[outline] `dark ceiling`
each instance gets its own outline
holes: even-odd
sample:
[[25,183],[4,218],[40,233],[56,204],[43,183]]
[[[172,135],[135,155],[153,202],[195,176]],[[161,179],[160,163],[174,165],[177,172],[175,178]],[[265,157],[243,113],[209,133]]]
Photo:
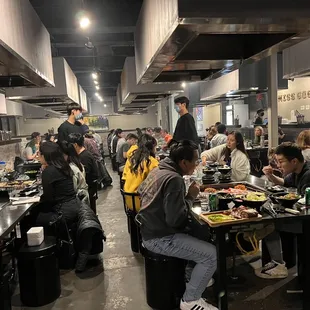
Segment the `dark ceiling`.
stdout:
[[[134,56],[134,31],[143,0],[30,0],[37,13],[51,35],[52,50],[53,56],[61,56],[65,58],[76,75],[81,85],[85,90],[89,97],[93,97],[96,90],[91,75],[94,69],[98,69],[101,73],[99,82],[100,86],[100,91],[103,97],[115,95],[117,87],[120,82],[120,77],[126,56]],[[91,26],[86,30],[82,30],[79,26],[78,20],[80,15],[84,10],[91,21]],[[89,41],[94,45],[94,49],[89,49],[84,45]]]

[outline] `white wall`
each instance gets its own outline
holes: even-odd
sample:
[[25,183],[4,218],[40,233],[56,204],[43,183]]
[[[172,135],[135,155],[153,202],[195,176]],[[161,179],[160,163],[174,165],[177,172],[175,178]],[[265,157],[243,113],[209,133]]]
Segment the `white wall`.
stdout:
[[215,103],[217,104],[213,104],[205,106],[204,105],[203,116],[204,126],[204,130],[219,121],[221,121],[221,104],[219,103]]
[[[278,111],[279,115],[290,120],[292,111],[298,110],[300,113],[305,115],[305,120],[310,121],[310,78],[297,78],[293,81],[288,81],[288,90],[282,90],[278,91]],[[294,117],[294,122],[297,119]]]
[[48,129],[54,128],[56,133],[58,128],[62,123],[65,119],[54,118],[48,119],[25,119],[19,116],[18,121],[17,128],[19,129],[17,134],[20,135],[29,135],[33,132],[39,132],[42,134],[48,133]]

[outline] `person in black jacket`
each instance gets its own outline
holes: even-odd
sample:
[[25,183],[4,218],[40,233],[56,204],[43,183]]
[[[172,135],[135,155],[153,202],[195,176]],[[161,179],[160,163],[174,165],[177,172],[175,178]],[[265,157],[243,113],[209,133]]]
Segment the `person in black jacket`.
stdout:
[[177,123],[174,133],[173,138],[174,141],[188,140],[193,141],[195,144],[199,145],[199,140],[195,124],[195,121],[192,115],[190,114],[188,110],[189,104],[189,99],[186,97],[179,97],[174,100],[175,104],[175,109],[180,116]]
[[80,134],[70,134],[68,138],[68,142],[73,144],[76,151],[79,156],[80,160],[83,165],[85,169],[86,177],[86,181],[88,185],[89,196],[91,209],[92,209],[96,215],[97,186],[98,172],[98,167],[96,162],[94,158],[90,152],[85,149],[84,144],[84,137]]
[[103,250],[103,240],[106,241],[106,238],[100,222],[99,222],[98,218],[90,208],[84,202],[79,209],[78,214],[78,220],[76,240],[76,248],[78,253],[78,257],[75,268],[76,272],[80,272],[84,271],[89,257],[89,255],[93,255],[101,253]]

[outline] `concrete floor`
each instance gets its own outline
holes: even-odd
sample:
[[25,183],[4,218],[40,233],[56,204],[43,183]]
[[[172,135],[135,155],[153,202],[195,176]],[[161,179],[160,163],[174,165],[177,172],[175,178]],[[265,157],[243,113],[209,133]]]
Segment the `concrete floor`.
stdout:
[[[116,173],[110,172],[114,180],[112,187],[100,192],[97,208],[99,216],[107,236],[107,241],[102,258],[103,263],[89,268],[84,274],[76,275],[74,271],[62,272],[61,280],[62,286],[62,293],[60,298],[52,304],[36,309],[41,310],[57,309],[92,310],[111,310],[115,309],[138,310],[146,310],[151,308],[147,306],[145,298],[145,288],[143,259],[139,255],[135,255],[131,252],[126,220],[119,188],[119,179]],[[264,280],[256,278],[253,271],[256,262],[251,265],[240,257],[237,262],[236,274],[244,276],[244,282],[240,285],[236,284],[229,286],[229,310],[240,310],[244,309],[259,310],[301,310],[301,295],[287,295],[286,290],[295,287],[294,269],[291,271],[288,279],[277,281]],[[14,310],[31,309],[20,305],[18,292],[12,300]],[[205,293],[211,300],[215,300],[212,288]]]

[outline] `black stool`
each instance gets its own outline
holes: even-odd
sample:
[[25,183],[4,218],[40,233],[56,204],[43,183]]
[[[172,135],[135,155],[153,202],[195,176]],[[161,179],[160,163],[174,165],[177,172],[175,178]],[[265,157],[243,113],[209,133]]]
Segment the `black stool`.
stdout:
[[45,237],[44,242],[39,246],[30,247],[25,244],[22,246],[18,254],[18,266],[20,289],[20,295],[22,303],[26,306],[37,307],[48,304],[56,300],[60,296],[61,290],[60,278],[58,262],[56,254],[56,241],[54,237]]
[[[127,218],[128,231],[130,235],[131,244],[131,248],[133,252],[137,253],[141,253],[141,249],[142,241],[140,233],[140,229],[136,223],[135,220],[135,216],[137,215],[136,198],[140,198],[140,195],[136,193],[128,193],[121,190],[121,192],[123,199],[124,207]],[[132,209],[128,207],[126,200],[126,197],[129,197],[131,201],[132,205]]]
[[143,253],[145,260],[146,297],[147,302],[150,307],[157,310],[168,310],[179,309],[180,302],[185,290],[185,271],[186,261],[174,257],[170,257],[153,253],[143,248]]

